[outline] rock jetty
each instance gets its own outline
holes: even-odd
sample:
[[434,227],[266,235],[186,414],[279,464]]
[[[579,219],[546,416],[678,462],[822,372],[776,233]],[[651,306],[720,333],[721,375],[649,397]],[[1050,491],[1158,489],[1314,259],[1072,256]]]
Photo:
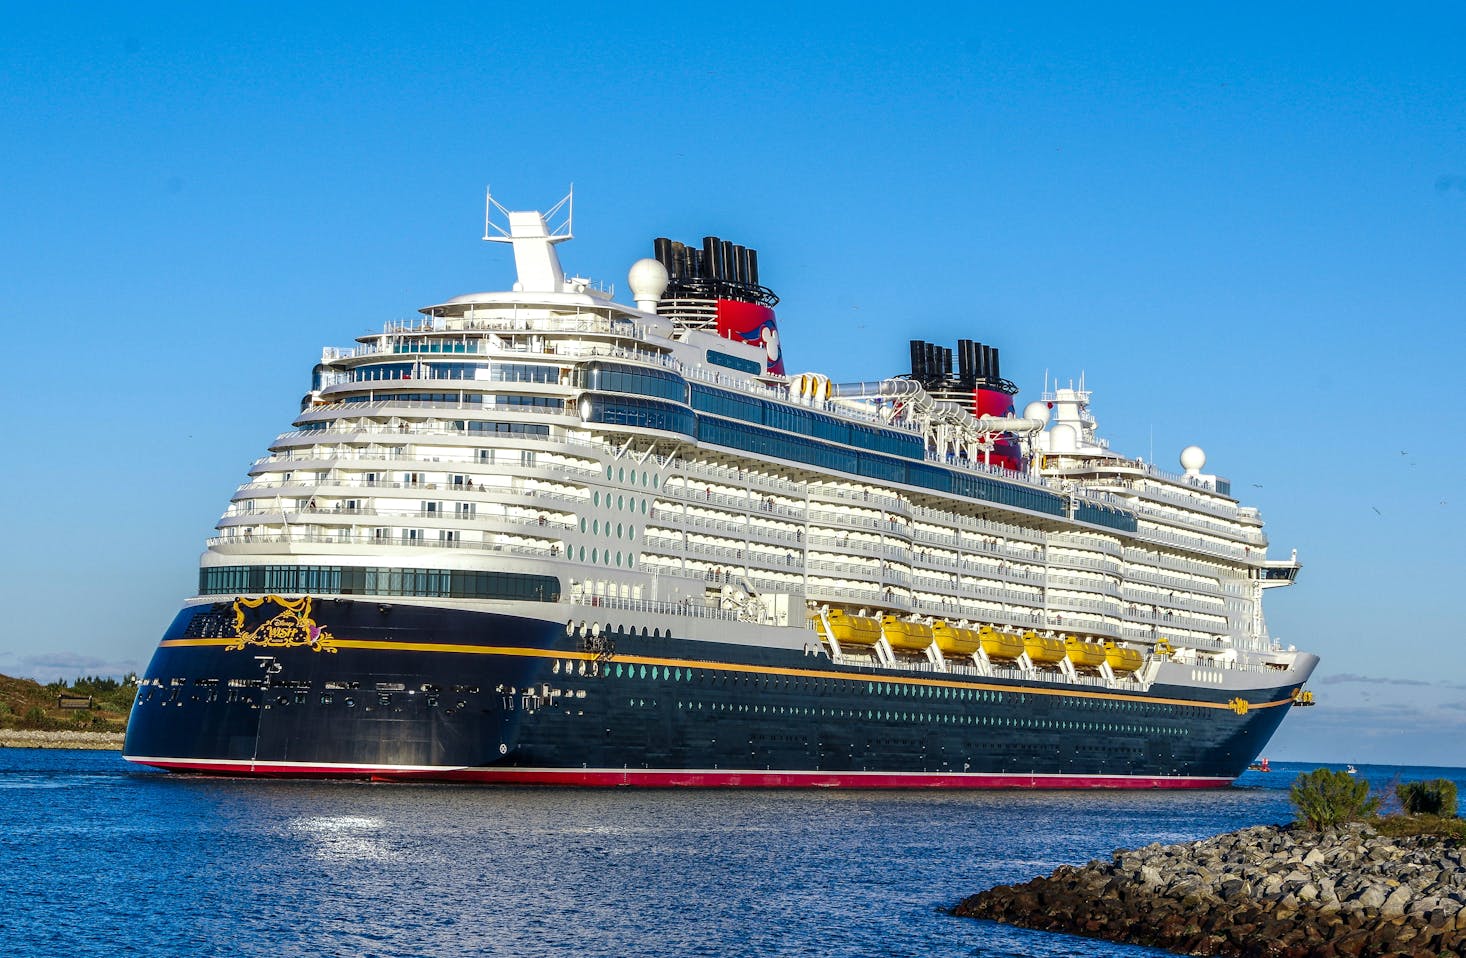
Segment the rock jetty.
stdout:
[[966,899],[953,910],[958,915],[1165,949],[1188,955],[1299,958],[1466,955],[1466,848],[1430,837],[1389,838],[1363,824],[1349,824],[1314,833],[1297,826],[1259,826],[1194,843],[1117,851],[1111,861],[1061,867],[1048,876],[1014,886],[999,886]]
[[123,744],[124,732],[25,730],[0,729],[0,747],[69,749],[120,750]]

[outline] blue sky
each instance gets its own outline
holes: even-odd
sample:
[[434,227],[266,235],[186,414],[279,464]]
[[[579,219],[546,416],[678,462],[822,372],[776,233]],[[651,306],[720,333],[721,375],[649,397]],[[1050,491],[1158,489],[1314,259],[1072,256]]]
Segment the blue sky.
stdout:
[[862,380],[903,371],[907,340],[974,338],[1002,348],[1004,374],[1035,399],[1046,375],[1088,379],[1102,431],[1116,447],[1169,465],[1193,441],[1268,520],[1275,555],[1296,547],[1306,567],[1299,585],[1269,598],[1274,634],[1325,657],[1315,681],[1321,707],[1292,715],[1270,750],[1279,759],[1466,764],[1466,644],[1455,598],[1466,563],[1466,465],[1453,384],[1466,358],[1466,8],[1420,5],[1285,12],[1268,5],[873,9],[700,4],[608,10],[598,5],[273,6],[220,10],[140,5],[11,7],[0,47],[0,306],[16,339],[0,389],[7,411],[0,671],[43,677],[138,669],[194,582],[198,551],[248,465],[289,424],[319,351],[461,292],[502,287],[512,268],[504,248],[480,243],[484,184],[511,208],[548,207],[575,183],[577,239],[561,250],[568,269],[625,286],[625,269],[661,234],[691,242],[710,232],[760,250],[762,279],[777,290],[788,368]]

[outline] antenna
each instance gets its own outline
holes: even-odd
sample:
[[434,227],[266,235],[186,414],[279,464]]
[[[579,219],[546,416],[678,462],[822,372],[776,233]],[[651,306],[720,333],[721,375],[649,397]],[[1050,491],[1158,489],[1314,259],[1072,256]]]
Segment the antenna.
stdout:
[[[572,183],[567,194],[540,217],[545,225],[541,238],[553,244],[573,239],[573,204],[574,188]],[[515,236],[511,219],[512,212],[493,198],[491,188],[486,186],[484,240],[492,242],[510,242]],[[495,220],[496,214],[511,225],[503,225]],[[558,218],[553,226],[547,225]]]

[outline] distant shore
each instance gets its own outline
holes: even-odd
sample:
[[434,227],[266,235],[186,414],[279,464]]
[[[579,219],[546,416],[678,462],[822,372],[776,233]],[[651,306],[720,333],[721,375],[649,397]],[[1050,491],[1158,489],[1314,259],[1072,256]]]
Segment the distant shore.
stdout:
[[124,734],[120,732],[104,732],[53,730],[24,730],[0,729],[0,747],[21,748],[77,749],[100,750],[121,750]]

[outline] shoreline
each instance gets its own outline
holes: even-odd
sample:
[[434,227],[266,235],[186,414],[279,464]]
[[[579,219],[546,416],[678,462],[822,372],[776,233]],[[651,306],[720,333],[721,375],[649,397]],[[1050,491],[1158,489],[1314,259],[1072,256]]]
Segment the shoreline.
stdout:
[[0,747],[13,748],[77,749],[94,750],[122,750],[124,732],[107,732],[59,730],[32,730],[0,729]]
[[955,915],[1092,938],[1165,949],[1181,954],[1257,958],[1354,958],[1371,955],[1429,956],[1466,953],[1466,849],[1441,839],[1385,837],[1364,825],[1350,824],[1312,833],[1297,826],[1257,826],[1192,843],[1116,851],[1111,860],[1058,868],[1048,876],[1015,885],[1000,885],[967,898],[951,910]]

